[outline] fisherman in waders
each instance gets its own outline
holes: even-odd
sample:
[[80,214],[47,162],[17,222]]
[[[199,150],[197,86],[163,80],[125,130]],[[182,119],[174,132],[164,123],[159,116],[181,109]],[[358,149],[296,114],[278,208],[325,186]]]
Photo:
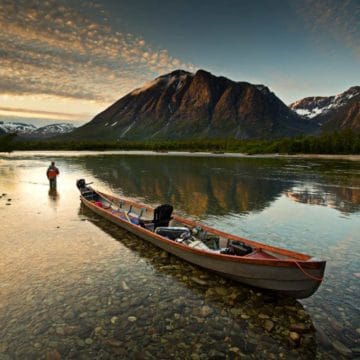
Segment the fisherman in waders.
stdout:
[[49,180],[50,185],[50,189],[56,189],[56,179],[59,174],[59,170],[58,169],[55,165],[55,162],[51,162],[51,164],[48,168],[46,173]]

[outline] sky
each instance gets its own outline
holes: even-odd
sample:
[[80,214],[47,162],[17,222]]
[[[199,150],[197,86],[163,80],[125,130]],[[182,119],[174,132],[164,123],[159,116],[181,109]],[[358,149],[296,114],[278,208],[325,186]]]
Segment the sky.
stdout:
[[307,96],[328,96],[340,93],[355,85],[360,85],[360,2],[356,0],[176,0],[0,0],[0,120],[25,119],[32,123],[47,123],[63,121],[79,124],[89,121],[98,113],[129,92],[160,75],[179,69],[194,72],[202,68],[218,76],[225,76],[235,81],[246,81],[267,86],[286,104]]

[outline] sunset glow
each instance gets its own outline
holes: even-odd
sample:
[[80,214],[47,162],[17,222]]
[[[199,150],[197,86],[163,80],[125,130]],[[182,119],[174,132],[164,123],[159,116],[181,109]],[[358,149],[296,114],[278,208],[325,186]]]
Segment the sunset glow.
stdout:
[[87,121],[127,93],[158,76],[176,69],[196,71],[199,67],[236,80],[265,84],[287,103],[309,95],[332,95],[340,92],[355,84],[353,79],[359,74],[359,25],[357,21],[359,9],[355,1],[340,2],[333,0],[307,0],[298,3],[255,1],[253,5],[245,1],[226,0],[224,5],[212,0],[192,3],[187,0],[181,3],[159,1],[156,7],[143,0],[132,2],[97,1],[37,0],[3,0],[0,5],[0,39],[2,46],[0,57],[0,117],[13,116],[32,116],[83,121]]

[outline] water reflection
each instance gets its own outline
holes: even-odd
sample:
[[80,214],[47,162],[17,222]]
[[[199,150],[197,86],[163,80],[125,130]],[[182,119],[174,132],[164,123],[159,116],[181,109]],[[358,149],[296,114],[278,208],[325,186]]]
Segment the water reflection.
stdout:
[[[291,200],[301,203],[313,205],[320,205],[336,209],[344,213],[350,213],[359,211],[360,203],[360,187],[332,187],[330,190],[328,186],[319,187],[319,186],[307,186],[303,187],[295,187],[284,193]],[[355,178],[353,183],[356,183]]]
[[55,202],[57,202],[59,199],[59,193],[58,193],[56,188],[50,188],[48,192],[49,198],[51,200]]
[[165,157],[119,157],[89,158],[83,159],[83,164],[87,170],[111,186],[115,191],[122,192],[127,195],[136,197],[143,196],[147,202],[171,202],[186,213],[198,216],[205,214],[226,214],[230,212],[245,213],[252,211],[260,211],[271,203],[281,192],[285,186],[286,190],[290,185],[285,182],[278,182],[268,177],[268,162],[262,168],[251,162],[239,162],[233,159],[212,159]]
[[[360,210],[360,176],[340,176],[338,172],[338,164],[329,163],[326,167],[322,164],[320,170],[318,164],[306,166],[285,160],[256,159],[208,158],[184,158],[165,156],[107,156],[105,157],[88,157],[81,159],[82,165],[95,177],[106,183],[116,192],[123,193],[128,196],[141,197],[148,202],[171,202],[179,209],[189,214],[201,217],[205,215],[222,215],[232,213],[245,213],[262,211],[283,194],[295,201],[332,207],[344,212],[355,212]],[[302,184],[309,182],[309,186],[299,186],[300,179]]]

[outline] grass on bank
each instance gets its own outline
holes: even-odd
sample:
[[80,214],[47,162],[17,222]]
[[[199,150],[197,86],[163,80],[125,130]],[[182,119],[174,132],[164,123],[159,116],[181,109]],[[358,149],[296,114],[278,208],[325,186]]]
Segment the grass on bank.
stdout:
[[212,140],[183,140],[161,141],[128,141],[124,140],[112,141],[72,141],[44,140],[23,140],[16,137],[16,134],[7,134],[0,137],[0,152],[7,152],[18,150],[91,150],[99,151],[110,150],[139,150],[162,151],[183,151],[228,152],[254,154],[269,154],[273,153],[290,154],[360,154],[360,133],[356,133],[350,130],[345,130],[340,132],[328,133],[317,136],[303,136],[292,138],[284,138],[272,140],[238,140],[234,139]]

